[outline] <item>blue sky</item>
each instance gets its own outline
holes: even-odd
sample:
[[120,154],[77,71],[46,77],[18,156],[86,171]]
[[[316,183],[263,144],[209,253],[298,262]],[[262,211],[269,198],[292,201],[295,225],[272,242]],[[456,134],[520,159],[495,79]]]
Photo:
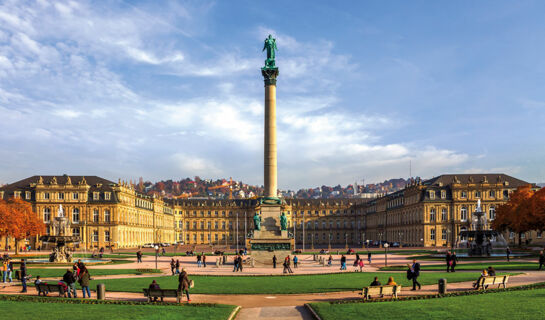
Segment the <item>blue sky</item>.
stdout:
[[444,173],[502,172],[533,182],[545,181],[544,157],[545,83],[545,3],[541,1],[352,1],[218,1],[168,2],[146,1],[0,1],[0,184],[37,174],[99,175],[113,180],[143,178],[153,180],[198,176],[211,178],[226,177],[262,185],[263,137],[263,81],[259,70],[265,58],[261,52],[263,39],[271,32],[277,39],[280,74],[277,87],[279,174],[280,189],[351,183],[364,178],[368,182],[407,176],[411,161],[414,175],[430,177]]

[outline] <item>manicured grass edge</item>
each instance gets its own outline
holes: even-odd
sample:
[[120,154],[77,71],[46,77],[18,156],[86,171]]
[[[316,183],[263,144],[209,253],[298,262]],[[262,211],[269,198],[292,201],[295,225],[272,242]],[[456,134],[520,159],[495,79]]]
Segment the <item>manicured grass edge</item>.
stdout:
[[231,320],[235,319],[237,315],[241,308],[240,306],[236,306],[236,307],[231,313],[227,320]]
[[309,303],[305,303],[304,306],[310,311],[314,318],[314,319],[318,320],[322,320],[320,316],[318,314],[312,307]]
[[[156,302],[152,303],[141,301],[112,300],[101,300],[91,299],[73,298],[51,297],[34,296],[16,295],[8,295],[0,294],[0,301],[28,302],[49,303],[83,304],[104,304],[127,305],[142,305],[165,306],[183,306],[179,304],[171,302]],[[183,307],[207,307],[226,306],[236,308],[237,306],[233,305],[209,303],[192,303],[190,304],[184,304]]]

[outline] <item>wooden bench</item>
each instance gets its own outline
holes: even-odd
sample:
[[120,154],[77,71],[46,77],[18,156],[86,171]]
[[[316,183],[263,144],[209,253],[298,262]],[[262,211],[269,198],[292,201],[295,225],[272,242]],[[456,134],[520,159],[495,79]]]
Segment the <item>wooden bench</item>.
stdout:
[[490,276],[482,277],[479,281],[479,289],[481,289],[486,290],[489,285],[498,285],[498,289],[502,285],[504,289],[505,288],[509,278],[509,275],[505,275],[503,276]]
[[399,293],[401,292],[401,287],[400,285],[397,285],[393,286],[376,286],[364,287],[361,294],[362,295],[364,300],[370,299],[372,295],[373,296],[378,296],[382,298],[383,297],[387,295],[392,297],[393,298],[397,298]]
[[36,290],[38,291],[38,295],[43,294],[41,295],[46,296],[46,294],[54,292],[58,292],[60,296],[64,296],[65,292],[63,285],[55,284],[39,283],[41,284],[36,285]]
[[143,289],[144,293],[144,296],[146,296],[148,300],[148,302],[152,302],[152,298],[160,298],[162,302],[165,297],[172,297],[176,298],[177,303],[180,303],[181,299],[181,292],[180,292],[176,289],[151,289],[145,288]]

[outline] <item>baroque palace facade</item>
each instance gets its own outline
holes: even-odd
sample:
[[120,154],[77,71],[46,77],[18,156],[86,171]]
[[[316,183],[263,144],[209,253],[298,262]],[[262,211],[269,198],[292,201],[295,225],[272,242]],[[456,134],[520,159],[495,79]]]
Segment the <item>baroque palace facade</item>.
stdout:
[[[17,197],[30,202],[34,210],[44,222],[49,233],[49,224],[57,215],[61,204],[65,215],[70,218],[73,234],[81,237],[81,246],[88,249],[104,247],[123,248],[134,248],[149,243],[164,243],[207,244],[219,246],[243,246],[250,237],[253,227],[253,215],[260,210],[259,201],[254,199],[221,200],[201,199],[173,200],[147,196],[136,192],[131,185],[120,181],[116,183],[96,176],[34,176],[0,188],[0,198]],[[456,241],[459,231],[469,227],[469,221],[479,198],[490,221],[495,215],[495,208],[508,200],[509,194],[517,188],[528,183],[503,174],[461,174],[457,175],[442,175],[429,180],[416,182],[397,192],[375,199],[286,199],[282,209],[288,219],[288,230],[296,240],[296,248],[361,246],[367,241],[380,241],[399,242],[404,245],[433,247],[450,246]],[[40,244],[38,238],[29,239],[29,244],[34,247]],[[540,240],[541,234],[528,235],[535,240]],[[4,245],[6,238],[0,244]]]

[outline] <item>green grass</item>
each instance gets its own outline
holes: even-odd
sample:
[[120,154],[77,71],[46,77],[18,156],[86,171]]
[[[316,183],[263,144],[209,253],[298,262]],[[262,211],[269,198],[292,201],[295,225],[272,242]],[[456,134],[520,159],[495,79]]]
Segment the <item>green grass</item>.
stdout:
[[[403,286],[413,285],[406,277],[406,272],[378,273],[358,273],[350,272],[339,274],[281,276],[206,276],[190,275],[189,278],[195,281],[195,288],[191,289],[191,293],[218,294],[279,294],[331,292],[360,290],[371,283],[376,274],[381,282],[386,283],[389,276],[394,276],[395,281]],[[157,280],[162,289],[177,288],[178,284],[178,278],[174,276],[160,276],[162,277],[119,279],[107,279],[92,281],[91,285],[92,289],[99,283],[104,283],[108,291],[142,292],[142,288],[147,288],[153,279]],[[429,284],[436,284],[439,278],[447,278],[448,283],[477,280],[479,273],[445,273],[435,272],[433,273],[424,273],[419,277],[419,281],[422,285]]]
[[[89,270],[91,276],[108,275],[117,275],[124,274],[139,275],[145,273],[161,273],[161,271],[156,269],[146,270],[146,272],[138,271],[135,269],[89,269]],[[52,278],[56,277],[61,278],[64,274],[66,272],[66,268],[59,269],[43,268],[29,268],[28,273],[32,275],[34,279],[38,275],[42,278]]]
[[173,305],[169,306],[161,305],[128,305],[106,304],[87,304],[84,306],[80,304],[70,304],[18,301],[0,301],[0,309],[4,315],[9,315],[8,318],[15,319],[29,319],[54,320],[63,318],[80,319],[96,319],[100,320],[107,319],[158,319],[162,320],[167,319],[227,319],[235,306],[223,305]]
[[545,313],[545,305],[539,302],[545,298],[545,289],[527,290],[493,293],[436,299],[390,302],[366,303],[347,303],[341,304],[319,303],[311,303],[312,307],[323,320],[333,319],[337,320],[350,319],[350,320],[363,318],[368,319],[454,319],[459,320],[468,319],[526,319],[539,318]]
[[[490,266],[494,267],[497,270],[537,270],[539,265],[537,263],[527,262],[491,262],[489,263],[471,263],[457,264],[455,269],[459,271],[464,270],[480,271],[486,269]],[[441,271],[446,270],[446,264],[434,265],[429,265],[421,264],[421,270],[428,271]],[[406,266],[392,266],[390,267],[383,267],[379,270],[386,271],[400,271],[408,269]]]

